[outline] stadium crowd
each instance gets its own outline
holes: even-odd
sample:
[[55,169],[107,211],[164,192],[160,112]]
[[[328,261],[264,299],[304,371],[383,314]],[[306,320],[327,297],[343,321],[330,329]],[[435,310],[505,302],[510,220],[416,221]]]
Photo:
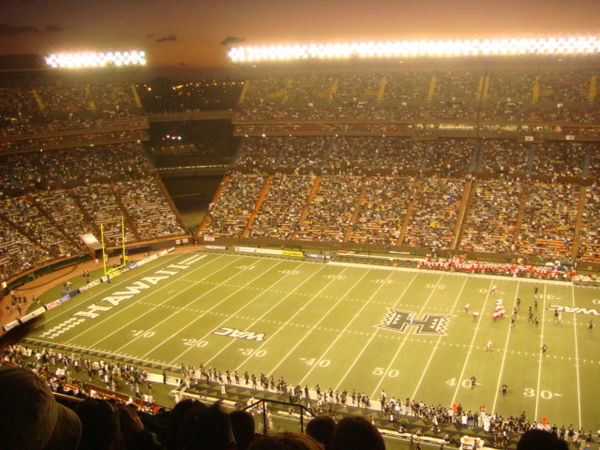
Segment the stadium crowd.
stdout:
[[480,72],[464,71],[385,73],[352,73],[297,75],[290,77],[273,76],[250,81],[236,117],[239,122],[266,121],[329,121],[334,120],[405,121],[460,120],[475,121],[478,116],[483,122],[515,122],[538,123],[543,122],[596,123],[600,112],[592,102],[594,71],[576,71],[547,71],[540,73],[517,71],[492,71]]
[[[245,409],[239,401],[234,412],[226,413],[218,403],[208,406],[196,400],[179,400],[171,411],[153,403],[153,387],[146,370],[123,363],[112,363],[44,348],[15,345],[2,349],[0,363],[0,411],[11,412],[0,425],[3,438],[10,448],[36,448],[36,440],[55,441],[54,445],[67,449],[117,448],[130,449],[273,449],[279,443],[289,440],[295,441],[297,449],[370,450],[386,449],[382,436],[375,424],[398,432],[413,445],[426,441],[425,433],[443,444],[457,445],[459,440],[448,433],[446,427],[452,424],[460,434],[474,429],[484,435],[489,444],[503,447],[530,430],[546,430],[556,438],[578,445],[594,441],[593,433],[572,427],[544,424],[529,420],[525,415],[505,417],[487,413],[483,407],[478,411],[465,410],[459,402],[450,408],[440,405],[430,405],[408,398],[404,400],[382,391],[377,401],[356,390],[339,392],[317,386],[313,388],[288,385],[283,378],[276,380],[262,375],[229,373],[203,367],[181,366],[181,390],[204,385],[225,386],[236,386],[252,390]],[[254,395],[261,392],[277,394],[280,400],[305,404],[315,417],[308,424],[305,434],[275,432],[271,412],[267,412],[269,435],[258,435],[255,429],[255,420],[261,420],[262,408],[257,406]],[[341,407],[353,413],[336,422],[336,410]],[[35,410],[33,416],[20,405],[25,397]],[[37,433],[13,425],[17,421],[36,427]],[[80,379],[102,383],[106,389],[83,384]],[[69,397],[53,399],[50,390]],[[420,419],[420,424],[411,426],[407,418]],[[47,425],[50,413],[59,416]],[[163,385],[168,380],[164,371],[162,377]],[[125,396],[116,391],[129,392]]]
[[232,109],[236,104],[243,89],[244,82],[240,81],[206,80],[182,83],[176,83],[165,80],[156,80],[155,82],[137,85],[136,88],[145,111],[153,113]]
[[137,122],[147,124],[142,115],[142,110],[137,101],[135,92],[130,85],[108,84],[93,84],[85,85],[76,83],[57,85],[44,84],[36,85],[33,89],[15,88],[0,88],[0,136],[11,138],[44,134],[50,135],[70,130],[78,130],[112,128],[126,124],[133,125]]
[[91,232],[100,237],[100,225],[104,224],[105,238],[110,246],[121,243],[121,216],[125,216],[125,235],[127,242],[132,242],[185,233],[165,195],[156,181],[153,167],[144,154],[140,144],[118,144],[32,153],[20,153],[0,156],[0,223],[3,247],[1,273],[2,279],[7,279],[22,271],[47,263],[52,260],[84,254],[86,250],[79,239],[80,235]]
[[[523,143],[511,140],[454,138],[424,140],[390,137],[296,137],[251,137],[243,139],[232,177],[236,182],[227,186],[218,201],[209,207],[216,218],[203,232],[215,237],[240,237],[248,225],[248,237],[363,243],[367,244],[463,250],[481,253],[501,253],[529,258],[536,256],[548,261],[573,261],[577,252],[576,232],[580,192],[593,190],[594,166],[598,145],[562,142]],[[259,196],[265,189],[266,200],[256,212]],[[593,252],[584,251],[579,257],[593,261]],[[292,207],[284,208],[285,198]]]

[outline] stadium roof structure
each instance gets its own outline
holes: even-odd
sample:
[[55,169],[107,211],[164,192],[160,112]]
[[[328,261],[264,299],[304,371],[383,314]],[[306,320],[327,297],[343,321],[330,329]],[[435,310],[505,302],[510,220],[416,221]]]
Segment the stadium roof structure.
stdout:
[[557,55],[600,55],[600,38],[593,36],[566,36],[564,37],[483,39],[465,40],[420,40],[314,43],[250,46],[240,46],[231,48],[228,53],[230,60],[235,63],[275,62],[282,61],[360,59],[418,57],[455,57],[500,56]]

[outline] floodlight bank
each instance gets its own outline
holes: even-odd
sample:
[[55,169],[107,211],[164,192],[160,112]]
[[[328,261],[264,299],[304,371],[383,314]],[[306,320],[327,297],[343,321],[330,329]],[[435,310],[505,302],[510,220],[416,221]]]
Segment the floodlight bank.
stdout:
[[474,56],[529,55],[563,55],[596,54],[600,53],[600,39],[596,37],[569,37],[519,38],[460,40],[435,40],[367,42],[295,44],[281,45],[247,46],[233,47],[228,53],[230,60],[236,63],[242,63],[268,61],[287,61],[309,59],[387,58],[408,57],[441,57]]
[[146,65],[146,56],[144,51],[116,51],[114,52],[93,52],[71,53],[64,53],[50,54],[45,58],[46,64],[53,68],[71,69],[86,68],[99,68],[111,65],[115,66]]

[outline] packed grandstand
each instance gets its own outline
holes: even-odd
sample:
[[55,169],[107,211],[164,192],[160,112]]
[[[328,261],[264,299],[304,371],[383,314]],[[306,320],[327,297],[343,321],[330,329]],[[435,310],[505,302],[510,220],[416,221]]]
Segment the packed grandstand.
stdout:
[[[326,251],[377,252],[390,255],[423,256],[418,267],[545,278],[569,278],[578,268],[597,269],[600,263],[600,114],[599,71],[574,62],[568,67],[552,63],[537,69],[512,67],[433,69],[428,66],[383,71],[346,69],[286,72],[236,81],[160,84],[59,82],[0,88],[0,279],[10,286],[50,265],[98,257],[80,238],[91,233],[111,248],[194,241],[211,245],[252,245],[299,249],[314,246]],[[188,230],[153,162],[156,154],[216,156],[201,145],[166,143],[159,152],[149,144],[149,115],[224,109],[233,108],[232,123],[241,141],[199,227]],[[63,373],[52,373],[62,357],[70,371],[84,370],[105,382],[108,397],[121,381],[144,388],[147,373],[117,364],[104,367],[76,356],[18,346],[4,352],[6,364],[35,365],[60,392],[78,390]],[[426,428],[457,421],[476,428],[479,415],[415,402],[383,399],[379,407],[397,420],[405,414],[423,419]],[[515,416],[493,423],[491,433],[497,445],[506,445],[509,435],[535,426],[524,417]],[[188,384],[223,384],[224,373],[182,368],[181,377]],[[160,421],[149,417],[159,411],[146,391],[142,408],[147,423]],[[282,387],[267,383],[263,390],[277,393]],[[591,439],[584,431],[571,430],[580,440]],[[332,392],[328,404],[339,405]],[[361,408],[360,398],[351,402]]]

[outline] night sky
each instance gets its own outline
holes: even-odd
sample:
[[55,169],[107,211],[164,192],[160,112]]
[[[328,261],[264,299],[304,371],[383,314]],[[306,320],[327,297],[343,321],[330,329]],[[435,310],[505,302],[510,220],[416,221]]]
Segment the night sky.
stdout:
[[142,49],[147,51],[149,64],[156,66],[221,67],[227,65],[226,47],[220,44],[228,36],[244,38],[244,44],[401,39],[447,39],[576,35],[600,35],[600,0],[309,0],[0,0],[0,54],[45,53],[61,51]]

